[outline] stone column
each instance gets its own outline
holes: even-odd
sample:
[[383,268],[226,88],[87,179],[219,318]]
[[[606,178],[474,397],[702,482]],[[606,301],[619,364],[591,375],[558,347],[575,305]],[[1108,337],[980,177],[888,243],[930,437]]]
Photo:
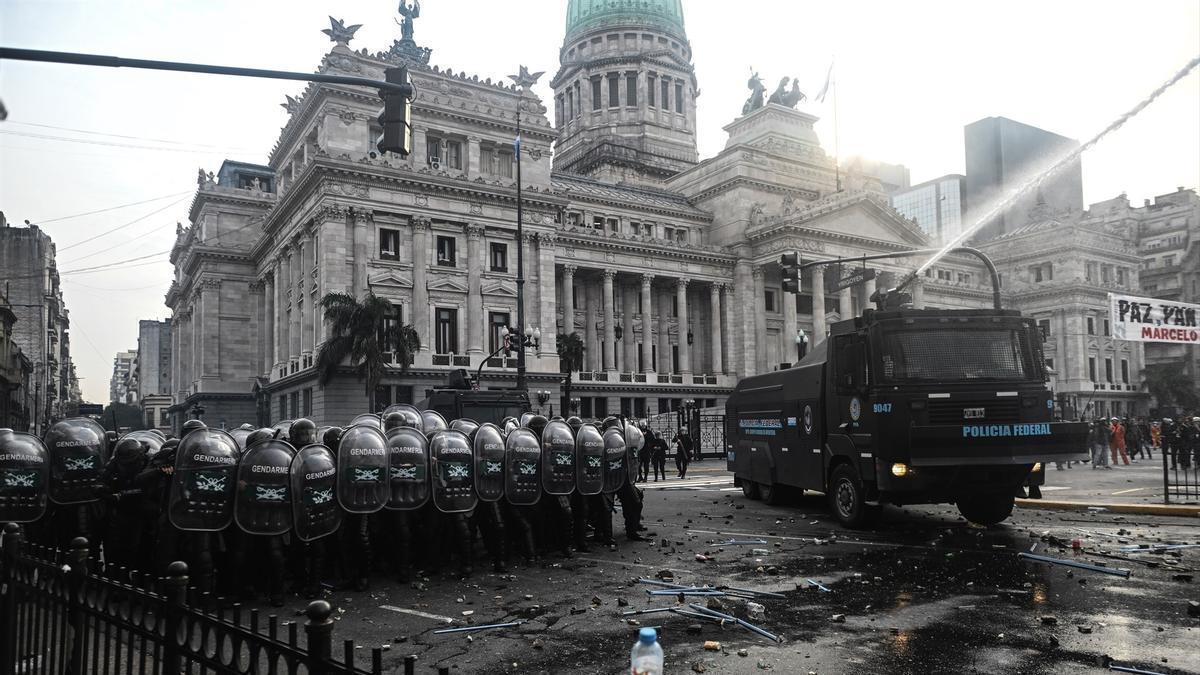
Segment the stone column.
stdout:
[[719,284],[714,283],[710,287],[710,321],[711,361],[710,371],[715,375],[723,373],[721,310],[721,289]]
[[602,369],[600,365],[601,356],[596,331],[596,306],[594,289],[589,283],[582,286],[585,290],[585,324],[584,328],[585,354],[585,362],[589,371],[597,371]]
[[825,291],[823,269],[822,267],[811,268],[812,279],[811,283],[813,302],[812,322],[814,335],[810,336],[809,348],[814,347],[825,339],[827,334],[827,323],[825,307]]
[[924,285],[921,277],[916,277],[911,284],[912,304],[912,309],[924,309],[925,305],[924,296]]
[[651,326],[652,322],[651,289],[654,276],[650,274],[643,274],[641,278],[641,301],[642,309],[641,316],[642,338],[641,348],[643,365],[642,372],[654,372],[656,365],[653,360],[651,344],[652,334]]
[[678,329],[679,362],[681,374],[688,374],[692,373],[690,354],[690,346],[687,341],[689,329],[687,298],[687,290],[689,279],[681,278],[677,280],[676,299],[678,306],[678,316],[677,321]]
[[264,357],[260,365],[262,372],[270,378],[270,373],[276,361],[275,315],[276,309],[276,286],[273,275],[268,274],[264,279],[265,310],[262,319],[264,328],[261,338],[265,343]]
[[533,232],[524,232],[525,270],[525,304],[526,310],[525,317],[527,326],[531,325],[545,330],[544,327],[538,325],[540,320],[540,309],[542,302],[540,272],[540,263],[536,255],[537,235]]
[[367,277],[367,266],[369,254],[369,246],[370,230],[369,226],[370,212],[363,209],[354,209],[353,243],[354,277],[354,295],[360,299],[365,296],[369,288],[369,283]]
[[622,351],[623,355],[621,367],[624,372],[637,372],[636,339],[633,318],[636,308],[635,289],[628,284],[620,284],[622,299]]
[[301,353],[302,307],[301,278],[301,250],[298,242],[293,242],[289,262],[290,275],[289,280],[289,288],[291,296],[289,320],[289,359],[298,359]]
[[767,361],[767,352],[765,348],[766,324],[766,313],[764,308],[765,286],[764,271],[763,267],[755,265],[751,270],[753,289],[753,296],[746,308],[753,316],[753,330],[755,335],[764,338],[756,343],[755,355],[756,373],[764,373],[770,371],[770,366]]
[[839,303],[841,319],[846,320],[855,316],[853,308],[852,293],[852,288],[849,287],[839,290]]
[[779,295],[781,303],[784,325],[780,351],[781,357],[781,362],[790,363],[797,363],[799,351],[795,341],[798,331],[798,327],[796,303],[796,295],[782,290]]
[[308,280],[310,276],[311,266],[309,262],[310,255],[314,253],[311,241],[311,235],[306,232],[299,237],[298,262],[298,269],[296,289],[297,295],[297,313],[299,340],[299,348],[298,353],[311,352],[313,347],[312,334],[312,324],[310,315],[312,311]]
[[669,292],[664,289],[659,289],[658,294],[657,354],[658,365],[657,372],[662,373],[670,373],[674,370],[671,357],[669,333],[671,300]]
[[201,368],[199,372],[200,378],[215,378],[219,376],[220,340],[221,336],[220,331],[213,328],[219,326],[221,280],[207,279],[200,283],[201,319],[198,323],[199,327],[199,340],[197,350],[201,356]]
[[575,332],[574,321],[575,321],[574,288],[574,277],[576,270],[576,266],[572,265],[564,265],[563,270],[562,298],[560,304],[563,309],[563,334],[568,336]]
[[467,150],[468,154],[467,163],[467,175],[473,177],[482,175],[481,166],[481,149],[480,145],[481,139],[476,136],[468,136],[467,143]]
[[720,333],[721,343],[721,349],[718,353],[723,353],[723,366],[722,373],[738,373],[738,362],[734,355],[732,341],[735,330],[734,321],[735,314],[731,305],[731,287],[727,284],[723,283],[719,285],[721,312],[720,322],[723,326]]
[[416,218],[412,220],[413,262],[413,300],[412,323],[421,340],[421,351],[430,351],[434,348],[433,337],[429,323],[429,308],[427,282],[428,252],[428,240],[430,228],[430,220],[423,218]]
[[537,238],[538,260],[539,318],[542,335],[538,357],[557,359],[557,331],[555,297],[555,236],[551,233],[540,233]]
[[876,283],[875,279],[869,279],[864,283],[863,290],[863,301],[860,306],[865,309],[874,306],[871,299],[876,291]]
[[411,155],[411,163],[414,168],[419,169],[427,165],[426,126],[414,125],[412,130],[413,136],[413,149]]
[[483,324],[485,320],[483,309],[483,303],[481,283],[481,245],[485,227],[473,224],[466,227],[467,243],[467,281],[468,291],[466,321],[467,327],[467,355],[473,358],[483,356]]
[[613,299],[613,283],[616,272],[610,269],[603,270],[602,293],[602,300],[604,331],[603,358],[602,369],[608,371],[616,371],[615,350],[615,319]]
[[290,280],[289,269],[287,263],[289,252],[286,246],[280,251],[280,258],[277,262],[276,282],[277,290],[277,302],[276,306],[277,324],[277,364],[282,365],[287,363],[290,347],[288,307],[291,301]]

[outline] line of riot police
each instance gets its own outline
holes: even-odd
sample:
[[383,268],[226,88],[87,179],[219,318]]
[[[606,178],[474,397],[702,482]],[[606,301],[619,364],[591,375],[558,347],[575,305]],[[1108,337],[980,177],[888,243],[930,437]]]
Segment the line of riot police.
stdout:
[[640,541],[641,492],[636,488],[637,454],[644,441],[641,431],[614,417],[595,424],[529,414],[497,424],[461,419],[448,421],[436,412],[398,404],[377,415],[359,415],[346,428],[317,426],[308,419],[283,422],[272,428],[211,429],[195,419],[185,423],[180,439],[169,439],[157,431],[136,431],[119,438],[89,418],[75,418],[55,423],[43,438],[0,428],[0,522],[27,523],[28,536],[35,542],[62,547],[78,535],[99,543],[90,549],[108,565],[163,573],[172,560],[185,560],[199,592],[248,599],[260,589],[274,605],[282,605],[289,577],[294,591],[315,598],[326,578],[365,591],[377,561],[404,583],[418,571],[472,573],[474,533],[480,533],[494,571],[504,572],[513,548],[530,564],[546,551],[587,551],[589,529],[596,543],[614,545],[612,522],[615,500],[621,501],[627,538]]

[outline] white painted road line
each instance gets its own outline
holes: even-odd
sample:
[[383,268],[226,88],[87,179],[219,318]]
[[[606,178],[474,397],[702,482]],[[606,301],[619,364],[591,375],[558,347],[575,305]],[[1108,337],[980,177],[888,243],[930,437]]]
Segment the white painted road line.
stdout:
[[1149,489],[1145,487],[1138,487],[1134,488],[1122,490],[1111,493],[1111,495],[1119,495],[1126,494],[1142,490]]
[[442,616],[411,609],[403,608],[390,605],[383,605],[379,608],[400,613],[408,614],[441,622],[446,623],[451,623],[455,620],[450,617]]

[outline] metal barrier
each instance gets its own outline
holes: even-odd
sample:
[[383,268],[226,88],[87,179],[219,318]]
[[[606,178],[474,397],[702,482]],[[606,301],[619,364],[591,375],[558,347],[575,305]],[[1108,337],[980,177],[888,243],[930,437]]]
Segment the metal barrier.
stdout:
[[207,598],[189,597],[187,564],[174,561],[161,580],[122,568],[110,568],[89,559],[89,544],[85,538],[74,539],[68,552],[26,543],[19,525],[9,523],[4,530],[0,563],[0,675],[132,673],[306,673],[310,675],[379,675],[383,669],[381,648],[373,649],[370,671],[354,667],[354,641],[345,640],[343,661],[332,659],[332,607],[325,601],[314,601],[306,607],[302,641],[298,624],[269,614],[264,621],[258,610],[245,611],[238,605],[220,609],[211,608]]
[[1200,503],[1200,447],[1192,448],[1188,447],[1187,442],[1172,438],[1170,443],[1165,443],[1160,452],[1163,464],[1164,503]]
[[675,450],[671,440],[682,425],[686,424],[693,443],[693,460],[705,457],[724,459],[726,450],[725,425],[724,408],[691,409],[690,419],[683,421],[679,411],[666,412],[646,418],[644,422],[646,427],[663,435],[669,446],[668,458],[674,458]]
[[698,411],[696,418],[694,437],[694,444],[703,454],[723,460],[726,456],[726,443],[725,413]]

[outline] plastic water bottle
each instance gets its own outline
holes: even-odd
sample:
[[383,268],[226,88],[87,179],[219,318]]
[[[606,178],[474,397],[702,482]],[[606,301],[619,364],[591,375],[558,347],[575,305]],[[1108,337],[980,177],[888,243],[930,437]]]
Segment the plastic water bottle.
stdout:
[[631,666],[630,671],[631,675],[662,675],[664,667],[664,660],[663,651],[657,640],[657,633],[654,628],[646,627],[639,630],[639,638],[633,647],[631,654]]

